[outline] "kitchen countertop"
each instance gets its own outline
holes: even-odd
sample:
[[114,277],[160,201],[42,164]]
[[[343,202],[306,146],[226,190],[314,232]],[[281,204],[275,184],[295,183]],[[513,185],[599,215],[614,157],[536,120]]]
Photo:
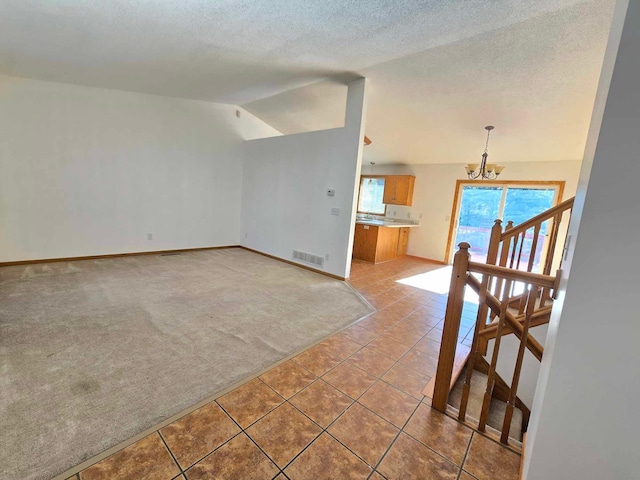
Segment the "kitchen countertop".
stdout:
[[373,226],[378,226],[394,228],[413,227],[418,227],[421,225],[407,222],[389,220],[367,219],[357,219],[355,224],[361,224]]

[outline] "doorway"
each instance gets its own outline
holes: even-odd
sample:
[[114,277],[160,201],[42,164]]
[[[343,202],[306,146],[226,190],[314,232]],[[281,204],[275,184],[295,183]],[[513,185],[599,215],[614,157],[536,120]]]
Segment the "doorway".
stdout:
[[[484,263],[486,261],[492,227],[496,219],[503,219],[503,228],[510,219],[515,226],[561,202],[564,182],[472,182],[458,181],[454,205],[450,235],[451,242],[448,249],[448,259],[452,259],[459,243],[466,242],[470,244],[471,261]],[[534,271],[538,271],[543,262],[546,249],[546,238],[550,222],[545,222],[540,231],[534,258]],[[529,251],[534,235],[532,231],[526,233],[524,251]],[[529,258],[523,258],[523,264],[527,265]],[[529,244],[529,250],[525,247]]]

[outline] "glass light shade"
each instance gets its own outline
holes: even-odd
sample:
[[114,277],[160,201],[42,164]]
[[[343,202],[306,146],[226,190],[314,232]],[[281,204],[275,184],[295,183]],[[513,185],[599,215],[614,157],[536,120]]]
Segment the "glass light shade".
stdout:
[[487,164],[486,167],[486,171],[489,173],[493,172],[496,168],[496,164]]
[[503,171],[505,167],[504,166],[496,165],[494,169],[494,170],[497,176],[498,175]]
[[480,164],[468,164],[466,168],[467,169],[467,173],[472,173],[476,171],[478,169],[479,165]]

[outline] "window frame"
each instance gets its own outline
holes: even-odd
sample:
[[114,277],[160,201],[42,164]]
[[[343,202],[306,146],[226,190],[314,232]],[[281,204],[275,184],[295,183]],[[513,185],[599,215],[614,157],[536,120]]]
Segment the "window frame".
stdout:
[[358,188],[358,194],[357,213],[375,216],[385,217],[387,210],[387,204],[382,203],[384,206],[384,213],[372,213],[365,211],[360,211],[360,202],[362,190],[362,183],[364,179],[371,178],[385,178],[385,188],[386,186],[386,179],[387,175],[373,175],[360,175],[359,183]]
[[458,217],[462,190],[464,186],[472,186],[476,185],[481,186],[500,186],[504,188],[512,187],[531,187],[543,189],[548,188],[553,188],[557,192],[555,197],[554,206],[562,202],[566,182],[562,180],[466,180],[457,180],[454,192],[452,211],[450,218],[449,232],[445,254],[445,264],[451,264],[455,251],[453,243],[455,236],[456,224]]

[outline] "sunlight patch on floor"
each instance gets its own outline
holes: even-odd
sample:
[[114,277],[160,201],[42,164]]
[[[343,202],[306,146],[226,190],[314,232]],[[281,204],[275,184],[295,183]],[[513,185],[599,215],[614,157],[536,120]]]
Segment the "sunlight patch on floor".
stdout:
[[[397,281],[399,283],[424,290],[439,294],[447,294],[450,286],[452,270],[452,266],[447,266],[424,273],[405,278]],[[478,304],[478,295],[469,287],[465,287],[465,302]]]

